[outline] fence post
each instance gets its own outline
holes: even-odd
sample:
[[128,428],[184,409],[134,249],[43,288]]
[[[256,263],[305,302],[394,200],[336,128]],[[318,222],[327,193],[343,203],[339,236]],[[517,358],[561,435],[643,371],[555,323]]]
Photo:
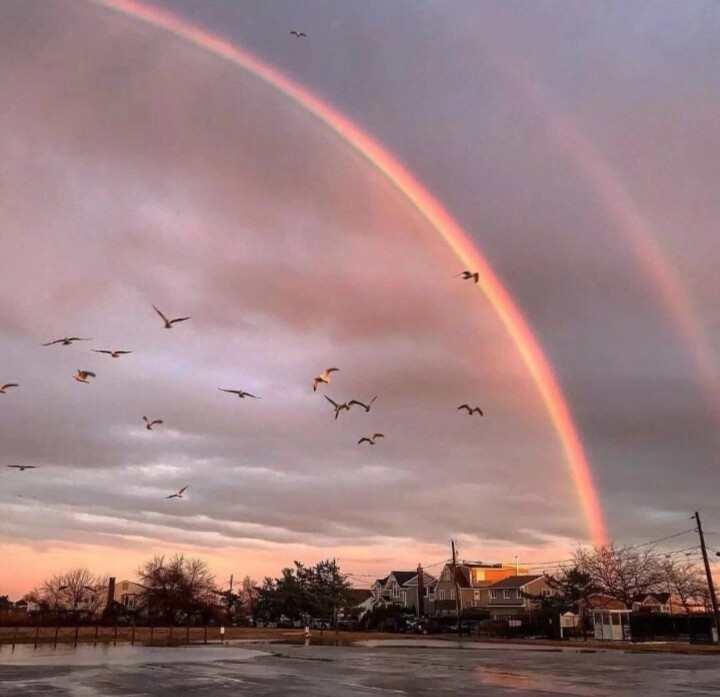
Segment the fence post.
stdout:
[[15,625],[13,635],[12,644],[12,646],[13,652],[15,647],[18,630],[18,625]]
[[74,646],[77,647],[78,641],[79,629],[79,625],[76,624],[75,631],[74,642]]
[[95,627],[94,644],[96,646],[98,642],[99,632],[99,622],[96,621]]
[[37,649],[39,636],[40,627],[39,622],[37,626],[36,625],[36,630],[34,644],[34,649]]
[[135,623],[134,620],[132,625],[131,642],[131,646],[134,646],[135,636]]
[[57,623],[55,629],[54,641],[53,648],[55,649],[57,645],[58,636],[59,634],[59,623]]
[[204,644],[207,644],[207,632],[208,630],[207,623],[204,628]]
[[114,640],[113,644],[115,647],[117,643],[117,639],[118,629],[117,622],[115,622],[114,629]]

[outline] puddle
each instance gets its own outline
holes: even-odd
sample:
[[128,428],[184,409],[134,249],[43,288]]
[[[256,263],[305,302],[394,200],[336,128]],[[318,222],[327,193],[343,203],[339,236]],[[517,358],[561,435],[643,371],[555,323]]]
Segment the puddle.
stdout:
[[75,647],[67,645],[58,645],[57,649],[49,646],[40,646],[36,649],[31,645],[17,645],[13,651],[12,646],[0,645],[0,665],[21,665],[30,666],[45,665],[68,666],[129,665],[160,663],[187,663],[232,660],[249,660],[259,657],[272,655],[265,651],[243,648],[236,645],[194,645],[170,648],[166,647],[149,647],[125,645],[114,646],[101,644],[97,646],[87,645],[79,645]]

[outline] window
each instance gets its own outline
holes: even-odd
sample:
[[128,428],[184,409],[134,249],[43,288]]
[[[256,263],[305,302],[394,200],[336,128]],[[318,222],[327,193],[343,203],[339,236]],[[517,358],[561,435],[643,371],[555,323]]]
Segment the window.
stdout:
[[127,590],[129,585],[129,582],[125,581],[123,582],[122,583],[122,590]]
[[544,597],[549,597],[552,595],[552,591],[549,589],[542,589],[541,592],[541,596]]
[[522,597],[521,590],[516,588],[515,595],[517,599],[521,599]]
[[450,591],[450,598],[451,600],[455,600],[455,591],[456,590],[452,589]]
[[450,581],[451,579],[451,573],[449,569],[446,569],[443,573],[443,580],[446,581]]
[[438,592],[438,599],[441,600],[445,600],[445,591],[444,589],[440,589]]
[[478,600],[480,595],[479,591],[477,590],[476,589],[473,593],[473,596],[475,600]]
[[503,599],[510,599],[510,591],[509,589],[505,589],[504,591],[503,589]]
[[424,587],[423,590],[423,597],[428,598],[429,596],[429,589],[428,587]]
[[490,598],[494,600],[495,599],[497,599],[497,591],[493,590],[491,590],[490,593]]
[[394,584],[392,588],[392,594],[394,598],[398,598],[400,595],[400,591],[398,586]]

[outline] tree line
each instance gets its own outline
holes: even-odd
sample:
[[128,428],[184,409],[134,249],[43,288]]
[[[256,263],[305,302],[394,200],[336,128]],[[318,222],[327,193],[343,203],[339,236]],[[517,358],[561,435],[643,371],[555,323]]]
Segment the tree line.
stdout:
[[237,587],[221,588],[204,560],[177,555],[170,558],[156,556],[140,566],[137,573],[138,589],[131,608],[118,602],[121,592],[116,589],[114,604],[106,606],[109,579],[107,575],[95,575],[85,568],[74,569],[50,578],[28,595],[27,599],[37,604],[39,611],[57,617],[63,615],[90,618],[102,613],[105,619],[125,618],[157,624],[258,623],[276,622],[282,619],[307,622],[314,618],[320,618],[329,624],[337,623],[338,617],[351,613],[351,585],[334,560],[323,560],[311,567],[295,561],[293,567],[283,569],[279,578],[266,577],[260,585],[247,575]]

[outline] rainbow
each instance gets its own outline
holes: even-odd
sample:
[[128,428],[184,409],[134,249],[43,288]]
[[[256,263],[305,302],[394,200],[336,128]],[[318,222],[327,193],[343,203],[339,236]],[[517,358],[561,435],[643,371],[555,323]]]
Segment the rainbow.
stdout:
[[536,84],[518,55],[509,55],[496,45],[486,46],[486,56],[498,73],[542,115],[547,128],[556,145],[568,153],[605,205],[605,209],[632,245],[636,255],[645,269],[678,333],[683,339],[697,370],[701,389],[705,392],[707,402],[720,418],[720,386],[716,361],[699,319],[691,312],[692,303],[673,269],[653,237],[635,202],[614,172],[611,165],[568,115],[549,103],[549,98],[535,88]]
[[529,326],[512,298],[483,256],[459,225],[440,204],[395,157],[345,116],[271,66],[228,42],[168,12],[131,0],[86,0],[91,3],[147,24],[197,46],[245,70],[278,90],[320,120],[360,154],[394,185],[447,243],[464,266],[479,272],[479,284],[513,341],[538,390],[562,445],[592,540],[596,544],[604,544],[607,539],[604,518],[589,463],[567,402],[551,366]]

